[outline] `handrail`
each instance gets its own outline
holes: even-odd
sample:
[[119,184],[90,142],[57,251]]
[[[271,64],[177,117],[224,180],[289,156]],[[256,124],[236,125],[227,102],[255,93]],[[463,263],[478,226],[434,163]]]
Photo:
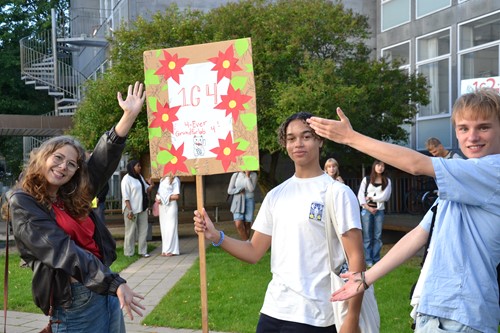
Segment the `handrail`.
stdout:
[[21,72],[23,77],[29,78],[42,85],[49,86],[52,91],[64,93],[64,98],[74,99],[78,101],[82,98],[79,86],[83,84],[87,78],[81,73],[63,61],[57,60],[57,66],[58,80],[56,80],[52,61],[54,54],[51,45],[50,31],[31,36],[25,37],[20,40],[21,56]]

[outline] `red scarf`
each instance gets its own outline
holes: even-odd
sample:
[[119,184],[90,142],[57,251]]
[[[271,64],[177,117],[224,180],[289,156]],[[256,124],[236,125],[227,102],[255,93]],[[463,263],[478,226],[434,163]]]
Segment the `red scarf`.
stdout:
[[56,221],[59,227],[61,227],[72,240],[79,246],[90,252],[99,258],[102,259],[99,248],[94,239],[93,238],[95,226],[91,218],[88,216],[78,221],[68,214],[61,205],[52,204],[56,217]]

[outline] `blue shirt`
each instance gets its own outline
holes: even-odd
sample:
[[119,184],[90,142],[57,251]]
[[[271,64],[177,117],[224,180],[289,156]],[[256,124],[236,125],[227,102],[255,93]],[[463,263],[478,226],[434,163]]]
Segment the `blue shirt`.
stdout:
[[[429,272],[424,282],[418,312],[425,314],[454,320],[483,332],[497,333],[500,318],[499,297],[496,268],[500,261],[500,154],[466,160],[433,158],[432,161],[436,176],[440,199],[428,258],[425,260],[430,260]],[[420,224],[425,230],[430,230],[430,219],[424,219]]]

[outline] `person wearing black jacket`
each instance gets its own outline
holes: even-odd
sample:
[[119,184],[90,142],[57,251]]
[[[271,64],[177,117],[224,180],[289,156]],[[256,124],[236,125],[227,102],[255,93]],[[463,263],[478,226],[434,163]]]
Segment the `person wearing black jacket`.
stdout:
[[133,320],[133,311],[141,316],[144,308],[140,301],[143,297],[132,290],[123,278],[109,269],[116,256],[116,243],[104,223],[91,209],[91,201],[106,183],[117,167],[123,151],[127,135],[141,109],[145,99],[143,84],[129,85],[127,97],[124,101],[120,92],[116,97],[124,113],[118,123],[101,137],[88,162],[85,158],[85,151],[79,142],[67,135],[49,139],[32,152],[21,181],[10,197],[9,202],[15,240],[21,256],[33,270],[32,291],[35,304],[47,315],[52,304],[54,310],[51,319],[53,330],[59,332],[126,332],[122,310]]

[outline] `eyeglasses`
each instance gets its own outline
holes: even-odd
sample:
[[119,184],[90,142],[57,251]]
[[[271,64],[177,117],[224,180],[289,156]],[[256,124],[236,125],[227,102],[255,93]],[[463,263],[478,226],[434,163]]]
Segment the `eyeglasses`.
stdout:
[[52,158],[53,162],[57,165],[60,165],[64,163],[66,164],[66,168],[71,172],[74,172],[79,169],[79,168],[78,164],[70,160],[65,160],[64,156],[60,154],[54,153],[53,155],[52,153]]

